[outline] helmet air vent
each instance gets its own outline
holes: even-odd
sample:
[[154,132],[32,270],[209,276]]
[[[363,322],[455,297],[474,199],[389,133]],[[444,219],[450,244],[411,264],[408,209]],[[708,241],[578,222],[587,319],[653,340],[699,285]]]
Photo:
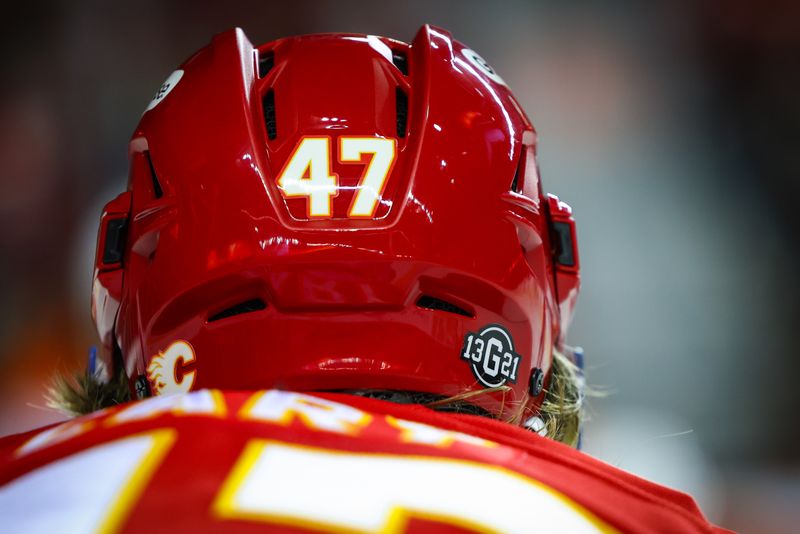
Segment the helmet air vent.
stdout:
[[519,189],[519,167],[517,167],[515,171],[514,177],[511,184],[510,189],[511,191],[519,193],[521,192]]
[[108,220],[105,224],[106,228],[105,233],[105,238],[102,244],[102,261],[103,265],[111,265],[121,263],[123,259],[128,218],[114,218]]
[[551,224],[551,238],[553,242],[553,254],[556,264],[566,267],[574,267],[576,264],[575,253],[575,249],[572,226],[567,222],[559,221],[553,221]]
[[408,112],[408,96],[400,87],[396,87],[396,119],[397,133],[398,137],[403,138],[406,136]]
[[420,308],[446,312],[460,315],[472,318],[473,314],[466,310],[452,303],[445,300],[427,295],[422,295],[417,301],[416,305]]
[[270,88],[264,96],[262,101],[264,118],[268,139],[272,140],[276,138],[277,132],[274,90]]
[[403,75],[408,75],[408,60],[407,56],[405,52],[395,50],[392,53],[392,61],[393,63]]
[[144,151],[144,154],[147,161],[151,176],[155,199],[159,199],[163,197],[163,190],[157,175],[152,161],[151,156],[149,151]]
[[234,305],[212,315],[208,317],[207,322],[211,323],[217,321],[238,315],[255,312],[266,308],[266,304],[261,298],[255,298]]
[[511,182],[511,191],[522,194],[522,185],[519,178],[520,167],[522,167],[522,159],[521,157],[518,163],[517,161],[517,167],[514,171],[514,178]]
[[526,162],[526,147],[523,145],[521,153],[516,163],[514,175],[510,185],[510,191],[521,194],[523,193],[524,181],[523,179]]
[[266,51],[262,53],[259,53],[258,66],[258,72],[259,78],[264,78],[270,71],[274,65],[274,51]]

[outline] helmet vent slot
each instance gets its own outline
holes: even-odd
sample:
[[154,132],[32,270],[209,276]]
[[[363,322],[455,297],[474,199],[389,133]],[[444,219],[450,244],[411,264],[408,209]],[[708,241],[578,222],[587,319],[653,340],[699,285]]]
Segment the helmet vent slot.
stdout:
[[408,75],[408,60],[407,56],[404,52],[400,51],[392,51],[392,61],[393,63],[403,75]]
[[111,265],[122,262],[124,253],[127,224],[127,218],[115,218],[107,221],[106,226],[105,239],[103,244],[102,263],[105,265]]
[[272,140],[277,137],[277,131],[275,107],[275,101],[274,92],[271,88],[264,96],[262,101],[265,124],[268,139]]
[[417,301],[416,305],[420,308],[446,312],[460,315],[472,318],[473,314],[459,306],[445,300],[427,295],[422,295]]
[[208,317],[207,322],[214,322],[234,316],[253,312],[265,309],[267,304],[261,299],[257,298],[241,302],[212,315]]
[[518,158],[513,179],[510,185],[510,191],[517,193],[522,194],[522,190],[524,185],[522,178],[522,173],[524,173],[525,157],[525,147],[523,147],[523,151]]
[[396,87],[396,124],[398,137],[403,138],[406,136],[408,112],[408,96],[400,87]]
[[553,243],[553,254],[556,264],[568,267],[574,267],[576,263],[574,250],[575,248],[570,225],[568,222],[556,221],[551,222],[551,239]]
[[519,188],[519,167],[518,165],[515,171],[514,177],[511,183],[510,190],[517,193],[521,193],[520,189]]
[[163,190],[157,175],[151,158],[150,151],[144,151],[145,158],[147,161],[152,181],[155,199],[159,199],[163,197]]
[[263,78],[270,72],[274,65],[274,51],[266,51],[262,53],[259,53],[258,66],[258,72],[259,78]]

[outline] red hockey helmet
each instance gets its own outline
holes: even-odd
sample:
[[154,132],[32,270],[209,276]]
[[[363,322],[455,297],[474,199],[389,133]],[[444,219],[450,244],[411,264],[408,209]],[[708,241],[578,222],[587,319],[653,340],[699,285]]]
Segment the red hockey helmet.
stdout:
[[410,45],[381,37],[346,34],[316,35],[282,39],[254,49],[241,30],[224,31],[171,75],[148,106],[130,143],[129,189],[107,205],[101,220],[92,302],[106,368],[123,365],[138,396],[209,387],[235,389],[274,387],[302,390],[380,389],[420,392],[446,396],[488,389],[473,402],[497,416],[512,416],[503,406],[535,407],[552,362],[552,346],[563,341],[578,288],[578,262],[570,207],[542,193],[535,158],[536,133],[504,82],[481,57],[436,27],[424,26]]

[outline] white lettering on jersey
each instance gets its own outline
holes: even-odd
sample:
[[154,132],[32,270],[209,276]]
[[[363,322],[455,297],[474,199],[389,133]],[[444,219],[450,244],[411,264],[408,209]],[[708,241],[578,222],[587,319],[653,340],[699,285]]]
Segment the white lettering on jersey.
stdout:
[[130,404],[109,419],[106,424],[111,425],[145,419],[169,412],[178,415],[205,415],[222,417],[226,416],[226,407],[223,395],[217,390],[201,390],[187,394],[151,398]]
[[386,416],[386,421],[392,426],[402,431],[400,439],[405,442],[423,444],[439,447],[446,447],[457,441],[472,445],[483,447],[496,447],[497,443],[487,440],[459,432],[451,431],[420,423],[395,418],[391,416]]
[[503,468],[466,461],[436,457],[341,452],[252,439],[224,484],[212,506],[213,511],[219,518],[263,521],[332,531],[403,532],[409,516],[435,520],[478,531],[507,532],[548,532],[593,533],[611,530],[590,513],[563,495],[536,481]]
[[98,418],[107,414],[109,410],[101,410],[57,425],[36,434],[17,449],[16,454],[20,456],[31,453],[50,446],[76,437],[92,429],[96,426]]
[[174,431],[162,430],[133,436],[97,446],[45,465],[13,480],[0,489],[0,514],[3,533],[60,532],[116,532],[175,439]]
[[345,434],[353,434],[368,424],[371,419],[370,415],[358,409],[342,404],[304,394],[277,390],[271,390],[255,394],[245,405],[240,412],[240,417],[244,419],[267,421],[289,426],[296,416],[309,428]]

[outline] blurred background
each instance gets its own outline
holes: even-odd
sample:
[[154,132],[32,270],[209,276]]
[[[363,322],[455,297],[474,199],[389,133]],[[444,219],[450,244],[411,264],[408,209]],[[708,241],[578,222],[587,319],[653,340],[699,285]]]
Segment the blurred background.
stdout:
[[44,406],[43,391],[54,371],[81,368],[95,337],[89,314],[90,281],[97,221],[103,204],[126,187],[128,139],[148,101],[169,73],[217,32],[241,26],[255,45],[292,34],[334,31],[372,33],[409,41],[423,22],[442,26],[480,53],[508,83],[537,127],[543,185],[573,206],[578,224],[584,283],[571,341],[586,348],[589,381],[611,393],[595,402],[584,439],[586,452],[656,481],[693,493],[710,519],[727,527],[752,532],[785,532],[800,523],[799,372],[800,298],[797,200],[800,196],[800,3],[788,1],[542,2],[407,1],[390,3],[342,1],[176,2],[138,0],[134,2],[17,2],[4,7],[1,37],[4,65],[0,99],[0,435],[26,430],[62,418]]

